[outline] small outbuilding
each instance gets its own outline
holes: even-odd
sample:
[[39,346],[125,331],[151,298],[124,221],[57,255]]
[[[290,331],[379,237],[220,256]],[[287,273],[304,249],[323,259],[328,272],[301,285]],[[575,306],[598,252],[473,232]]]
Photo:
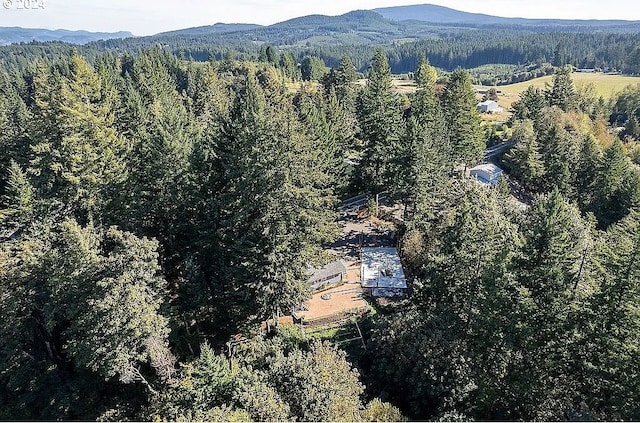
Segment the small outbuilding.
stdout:
[[482,113],[487,113],[489,114],[494,113],[498,113],[503,111],[503,109],[499,106],[497,102],[492,100],[488,100],[477,104],[477,110]]
[[475,178],[480,182],[491,186],[495,186],[498,182],[502,176],[503,170],[497,166],[491,163],[482,164],[470,169],[470,177]]
[[385,297],[404,296],[407,289],[407,284],[399,255],[396,248],[367,248],[362,248],[361,285],[365,291],[375,297]]
[[347,266],[343,260],[338,260],[328,264],[318,269],[310,268],[311,274],[309,281],[313,291],[318,291],[342,284],[347,279]]

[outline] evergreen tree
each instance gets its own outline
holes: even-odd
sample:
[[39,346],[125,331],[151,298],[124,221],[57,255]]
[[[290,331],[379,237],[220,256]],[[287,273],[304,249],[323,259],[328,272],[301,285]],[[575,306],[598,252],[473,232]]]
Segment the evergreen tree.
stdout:
[[522,120],[529,119],[535,122],[537,121],[546,106],[546,102],[544,94],[540,89],[529,85],[526,90],[519,94],[519,100],[512,105],[513,115],[513,120]]
[[572,70],[571,66],[565,66],[556,70],[551,86],[548,86],[545,91],[545,96],[549,105],[558,107],[565,112],[576,108],[577,104],[577,99],[573,82],[571,78],[571,74]]
[[220,189],[217,209],[219,226],[211,253],[203,255],[204,271],[214,298],[227,298],[232,307],[226,306],[229,323],[239,322],[249,316],[262,319],[286,312],[299,305],[307,297],[309,288],[305,268],[305,259],[313,256],[320,244],[333,236],[333,196],[323,169],[322,157],[300,127],[284,89],[263,92],[254,75],[249,75],[232,109],[229,120],[225,123],[215,159],[217,169],[221,170],[218,181]]
[[107,90],[99,76],[83,58],[74,54],[69,61],[69,77],[56,76],[51,84],[51,71],[45,69],[35,82],[35,103],[33,143],[32,148],[34,157],[28,172],[34,176],[35,185],[45,198],[55,197],[63,202],[68,210],[72,211],[80,218],[86,218],[86,214],[103,209],[112,198],[126,175],[123,157],[126,150],[125,141],[115,132],[113,111],[115,92]]
[[629,159],[623,151],[621,142],[617,141],[604,151],[604,155],[593,182],[594,192],[591,209],[595,214],[601,225],[605,227],[627,215],[630,209],[638,205],[640,198],[640,188],[638,184],[638,171],[632,167]]
[[31,184],[17,163],[12,160],[8,173],[5,193],[2,197],[0,203],[0,225],[15,228],[16,225],[22,225],[30,222],[35,212],[35,204],[36,200],[34,190]]
[[357,78],[354,65],[348,56],[342,56],[338,68],[332,68],[322,81],[326,95],[333,89],[340,104],[347,110],[355,114],[355,89],[354,84]]
[[451,74],[445,88],[442,99],[445,120],[448,126],[448,134],[452,157],[453,161],[467,165],[475,165],[481,158],[486,146],[480,125],[480,118],[476,107],[477,103],[470,76],[466,71],[459,69]]
[[363,187],[377,193],[384,191],[389,186],[389,182],[393,175],[392,159],[398,154],[399,148],[398,144],[401,124],[401,117],[398,100],[391,90],[391,73],[386,55],[382,49],[377,49],[370,70],[367,86],[362,95],[361,103],[358,109],[358,114],[364,149],[364,153],[360,165],[360,179]]
[[581,209],[588,209],[593,200],[595,184],[602,158],[602,151],[600,146],[594,136],[589,135],[584,138],[579,154],[576,172],[576,188]]
[[321,58],[314,56],[305,56],[301,63],[301,74],[302,80],[307,81],[318,81],[322,79],[326,72],[326,67],[324,62]]
[[315,148],[318,153],[323,172],[330,176],[331,181],[336,193],[343,193],[347,190],[350,183],[346,161],[349,150],[355,147],[355,130],[352,116],[339,103],[334,89],[332,88],[325,99],[321,92],[308,92],[303,89],[296,97],[297,108],[302,122],[306,127],[309,138],[314,140]]
[[[415,274],[415,291],[409,307],[394,315],[380,317],[371,341],[371,357],[375,357],[372,371],[379,389],[389,393],[393,401],[417,420],[449,412],[459,412],[508,419],[510,401],[504,394],[513,340],[516,332],[517,288],[508,272],[519,243],[516,227],[503,216],[494,192],[467,181],[456,182],[447,198],[446,218],[416,226],[423,246],[409,255],[407,249],[416,231],[404,238],[405,253]],[[406,385],[413,387],[407,392]]]
[[425,86],[417,94],[411,114],[404,126],[404,132],[400,140],[400,149],[395,158],[392,182],[395,194],[412,206],[412,211],[417,214],[416,219],[426,219],[432,216],[442,196],[447,177],[447,149],[445,143],[441,110],[432,86]]
[[[559,189],[563,196],[572,198],[574,194],[574,186],[573,181],[575,176],[572,172],[574,168],[573,166],[576,161],[576,152],[574,148],[572,136],[568,131],[557,122],[553,122],[546,130],[542,137],[541,141],[542,147],[541,151],[544,164],[545,173],[542,179],[542,188],[549,191],[555,188]],[[553,118],[549,116],[544,118],[549,120]]]
[[608,420],[618,419],[635,420],[640,414],[637,404],[640,380],[638,376],[639,355],[636,347],[640,339],[640,325],[637,315],[640,292],[638,281],[640,277],[640,215],[633,209],[628,216],[610,227],[598,248],[597,263],[599,288],[589,300],[584,318],[585,332],[585,391],[584,395],[595,415]]
[[301,76],[299,71],[297,62],[292,52],[286,51],[280,57],[280,67],[286,78],[294,81],[299,80]]
[[273,65],[277,66],[279,62],[278,53],[272,45],[268,45],[265,51],[267,62]]
[[588,294],[589,269],[587,256],[592,249],[591,227],[581,219],[579,211],[565,201],[555,188],[550,194],[538,197],[529,212],[525,232],[525,240],[520,259],[515,263],[517,277],[523,288],[521,302],[523,307],[520,318],[522,322],[519,334],[523,360],[514,367],[510,386],[521,400],[520,409],[526,419],[549,419],[562,418],[564,410],[570,407],[577,390],[574,334],[578,331],[576,316],[579,302]]
[[0,71],[0,96],[3,98],[0,101],[0,147],[3,152],[2,157],[0,157],[0,169],[8,169],[12,161],[14,161],[24,168],[29,162],[31,152],[28,137],[28,131],[31,129],[29,111],[24,101],[20,96],[16,89],[12,86],[8,75]]
[[[188,180],[189,159],[192,153],[194,140],[199,130],[194,118],[188,112],[183,96],[178,93],[175,80],[164,62],[170,60],[158,51],[151,51],[137,57],[133,63],[127,88],[129,101],[125,105],[124,116],[133,118],[122,121],[123,131],[129,134],[132,146],[127,158],[130,170],[127,180],[120,193],[118,201],[109,215],[109,221],[136,233],[157,238],[163,250],[163,257],[174,262],[183,242],[180,225],[185,204],[184,197]],[[215,113],[203,105],[209,102],[196,97],[194,107],[203,107],[199,111],[205,115]],[[207,97],[215,89],[214,85],[200,94]]]
[[517,123],[514,129],[511,141],[514,142],[514,147],[509,151],[505,157],[505,161],[511,170],[514,176],[520,179],[530,189],[535,190],[540,187],[540,181],[545,171],[532,123],[530,120]]
[[14,418],[49,419],[54,416],[81,417],[97,416],[101,408],[118,398],[119,392],[131,394],[125,384],[142,383],[154,393],[159,381],[172,377],[175,359],[169,350],[167,320],[159,313],[165,282],[159,275],[157,243],[112,229],[105,232],[92,227],[82,228],[73,220],[55,224],[39,224],[20,239],[2,245],[0,249],[0,308],[5,317],[0,325],[0,333],[5,341],[0,349],[1,385],[11,389],[11,398],[1,398],[14,413]]

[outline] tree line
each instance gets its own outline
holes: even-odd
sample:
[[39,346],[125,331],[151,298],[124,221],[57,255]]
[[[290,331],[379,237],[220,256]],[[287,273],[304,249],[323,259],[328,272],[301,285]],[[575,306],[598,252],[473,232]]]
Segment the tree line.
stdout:
[[[557,67],[570,64],[578,68],[590,68],[609,69],[636,75],[640,72],[640,50],[638,46],[638,35],[634,33],[596,32],[544,32],[534,33],[513,28],[446,28],[434,27],[432,34],[428,37],[409,42],[380,42],[388,55],[392,71],[397,74],[412,72],[416,70],[422,56],[428,57],[432,65],[449,72],[459,67],[469,69],[490,64],[530,65],[550,63]],[[285,55],[292,54],[296,65],[302,65],[306,57],[323,61],[328,67],[337,67],[343,55],[349,56],[359,72],[367,72],[370,62],[372,45],[366,44],[356,44],[345,42],[335,45],[316,43],[297,43],[286,38],[287,30],[283,27],[268,30],[276,34],[282,33],[260,43],[249,42],[237,34],[171,34],[149,37],[110,40],[95,42],[82,46],[72,46],[59,42],[23,44],[1,47],[0,54],[4,67],[10,69],[27,67],[36,59],[51,59],[68,55],[69,51],[75,49],[91,61],[101,53],[110,52],[117,55],[126,52],[134,54],[141,50],[152,48],[161,48],[180,58],[204,62],[211,60],[220,61],[232,54],[237,59],[278,63],[282,60],[290,60]],[[270,48],[274,54],[267,56],[266,51]]]

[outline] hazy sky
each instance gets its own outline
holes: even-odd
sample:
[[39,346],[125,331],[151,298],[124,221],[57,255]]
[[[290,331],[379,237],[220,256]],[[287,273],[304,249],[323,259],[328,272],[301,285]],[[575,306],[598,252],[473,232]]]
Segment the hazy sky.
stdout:
[[[357,9],[369,9],[379,7],[428,3],[441,5],[465,11],[483,13],[507,17],[640,20],[640,3],[636,0],[426,0],[245,0],[27,0],[0,0],[0,26],[18,26],[34,28],[65,29],[81,29],[93,31],[112,31],[125,30],[138,35],[147,35],[169,30],[213,24],[218,22],[271,24],[294,17],[312,14],[336,15]],[[44,9],[18,10],[18,5],[30,3],[35,6],[44,1]]]

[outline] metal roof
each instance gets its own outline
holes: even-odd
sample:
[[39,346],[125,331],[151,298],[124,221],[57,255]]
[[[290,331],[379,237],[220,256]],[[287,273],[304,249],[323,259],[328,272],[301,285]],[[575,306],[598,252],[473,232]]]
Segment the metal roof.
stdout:
[[481,164],[474,167],[470,169],[470,172],[478,171],[482,171],[491,174],[501,173],[503,170],[494,164],[490,163],[484,163],[486,164]]
[[328,264],[318,269],[311,269],[312,274],[309,280],[312,282],[320,280],[337,275],[342,273],[346,274],[347,270],[347,266],[343,260],[338,260]]
[[407,285],[400,258],[395,248],[362,248],[362,255],[361,283],[364,288],[395,288],[406,289]]

